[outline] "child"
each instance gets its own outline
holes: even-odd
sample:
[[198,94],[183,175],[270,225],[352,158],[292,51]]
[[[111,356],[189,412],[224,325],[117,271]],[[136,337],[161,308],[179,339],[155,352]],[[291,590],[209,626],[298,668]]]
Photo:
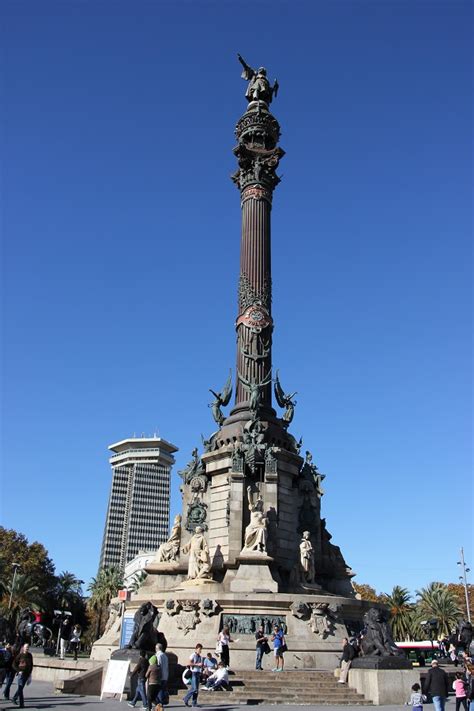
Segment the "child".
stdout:
[[456,700],[456,711],[460,711],[459,710],[461,706],[467,711],[467,699],[466,684],[461,673],[457,672],[455,680],[452,687],[455,692]]
[[422,711],[423,707],[423,703],[428,698],[421,693],[421,688],[419,683],[415,683],[411,688],[412,692],[409,703],[408,701],[406,705],[412,705],[413,711]]

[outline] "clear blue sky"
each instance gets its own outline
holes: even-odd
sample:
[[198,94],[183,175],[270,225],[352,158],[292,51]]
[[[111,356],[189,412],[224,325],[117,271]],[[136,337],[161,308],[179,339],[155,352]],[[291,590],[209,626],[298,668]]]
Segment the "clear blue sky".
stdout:
[[282,182],[276,191],[273,210],[274,360],[285,388],[300,392],[292,432],[309,448],[326,479],[322,510],[334,539],[362,581],[386,592],[398,583],[414,590],[434,580],[456,581],[459,546],[465,545],[467,560],[474,565],[472,541],[471,372],[471,3],[458,1],[190,2],[4,1],[0,4],[4,66],[2,137],[3,155],[3,345],[2,523],[46,544],[58,571],[68,569],[87,581],[96,573],[111,476],[106,445],[134,434],[158,432],[180,448],[173,476],[172,513],[180,509],[177,473],[204,434],[213,431],[208,387],[220,388],[235,360],[234,326],[240,231],[239,195],[228,176],[235,169],[233,129],[246,104],[237,51],[253,66],[265,65],[282,87],[272,109],[282,125]]

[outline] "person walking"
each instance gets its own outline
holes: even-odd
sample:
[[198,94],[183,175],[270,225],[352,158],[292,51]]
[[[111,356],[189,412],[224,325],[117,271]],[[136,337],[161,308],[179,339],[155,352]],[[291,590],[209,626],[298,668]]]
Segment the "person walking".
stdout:
[[16,655],[17,651],[11,644],[7,644],[4,649],[5,661],[5,666],[4,668],[5,672],[5,676],[4,680],[5,684],[5,687],[3,695],[4,699],[9,700],[10,689],[16,674],[15,670],[13,668],[13,660]]
[[255,634],[256,644],[256,670],[263,670],[262,662],[265,648],[269,649],[268,644],[268,639],[265,635],[263,625],[260,626]]
[[340,677],[337,683],[347,683],[348,674],[352,661],[355,656],[355,651],[354,646],[350,644],[348,639],[344,637],[343,642],[343,649],[341,659],[341,668]]
[[412,711],[423,711],[423,702],[427,700],[427,697],[421,693],[421,687],[419,683],[415,683],[411,688],[412,691],[410,699],[407,705],[412,705]]
[[156,650],[156,662],[160,670],[160,685],[157,696],[158,702],[162,705],[166,705],[169,701],[168,689],[169,669],[169,665],[168,658],[163,649],[163,645],[161,643],[157,643],[155,648]]
[[462,674],[458,672],[454,681],[452,687],[455,692],[456,702],[455,711],[459,711],[460,708],[463,707],[464,711],[467,711],[467,686]]
[[196,708],[199,692],[199,687],[201,671],[204,665],[204,661],[202,655],[202,644],[198,643],[195,648],[194,653],[190,656],[189,663],[192,675],[191,678],[191,687],[184,697],[183,701],[186,706],[189,706],[190,699],[192,698],[192,706]]
[[435,711],[445,711],[445,703],[449,693],[449,678],[445,671],[439,667],[438,660],[433,659],[431,663],[431,667],[428,672],[426,679],[424,690],[426,694],[430,693],[432,697]]
[[468,698],[470,703],[469,707],[469,711],[474,711],[474,675],[471,674],[469,681],[469,685]]
[[229,668],[230,662],[230,656],[229,643],[235,641],[230,637],[229,626],[224,626],[222,631],[219,633],[217,641],[220,645],[221,651],[221,660],[225,667]]
[[80,647],[82,627],[77,623],[73,628],[70,639],[70,646],[72,650],[73,654],[74,661],[77,661],[79,648]]
[[17,705],[21,708],[24,708],[24,695],[23,690],[32,673],[33,667],[33,658],[29,650],[29,645],[25,643],[22,647],[20,652],[13,661],[13,669],[18,673],[17,682],[17,690],[12,699],[13,704]]
[[131,708],[135,706],[140,697],[142,701],[143,709],[148,708],[148,704],[146,690],[146,675],[149,665],[147,658],[147,654],[145,650],[140,650],[140,657],[131,674],[131,678],[137,675],[137,685],[134,697],[128,704]]
[[278,672],[282,672],[284,669],[284,653],[286,650],[286,645],[285,638],[283,632],[278,625],[275,625],[274,630],[272,637],[272,641],[274,649],[274,654],[276,666],[271,671]]
[[147,670],[145,674],[145,678],[148,684],[147,689],[147,705],[148,711],[153,711],[153,705],[160,687],[161,677],[161,670],[157,663],[150,663]]
[[66,617],[62,622],[60,628],[60,659],[64,661],[66,653],[71,634],[71,625],[69,617]]
[[7,643],[3,644],[0,644],[0,688],[4,683],[8,674],[8,670],[11,665],[12,660],[11,645]]

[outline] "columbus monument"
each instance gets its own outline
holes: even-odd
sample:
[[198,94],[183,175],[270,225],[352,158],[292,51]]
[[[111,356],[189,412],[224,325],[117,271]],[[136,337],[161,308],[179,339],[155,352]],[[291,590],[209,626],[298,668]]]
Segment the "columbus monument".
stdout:
[[[240,194],[242,218],[237,312],[236,316],[237,348],[235,373],[231,371],[221,390],[211,388],[210,413],[215,423],[213,430],[192,453],[188,465],[181,472],[182,514],[176,516],[169,539],[160,547],[154,561],[147,567],[148,579],[127,605],[132,610],[150,602],[158,609],[159,631],[166,635],[169,647],[183,663],[198,640],[208,650],[213,650],[219,630],[226,624],[236,642],[232,646],[232,664],[242,669],[255,667],[255,632],[261,623],[268,634],[276,622],[286,631],[289,650],[285,658],[287,667],[333,668],[337,663],[343,637],[357,629],[368,605],[355,597],[351,580],[354,574],[332,539],[321,513],[324,474],[320,473],[309,450],[290,432],[296,405],[296,392],[286,391],[287,379],[272,369],[272,335],[271,213],[274,191],[280,181],[277,170],[285,151],[279,146],[280,125],[269,109],[279,90],[278,81],[270,82],[264,67],[253,69],[238,55],[246,85],[247,108],[235,126],[237,144],[233,150],[238,166],[231,178]],[[235,392],[233,407],[226,411]]]

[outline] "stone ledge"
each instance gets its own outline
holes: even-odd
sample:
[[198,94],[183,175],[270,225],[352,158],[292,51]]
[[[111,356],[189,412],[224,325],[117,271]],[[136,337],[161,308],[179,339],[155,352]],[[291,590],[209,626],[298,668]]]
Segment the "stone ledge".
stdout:
[[414,683],[420,681],[420,675],[419,670],[411,669],[359,669],[351,667],[349,671],[348,686],[364,696],[375,704],[405,704],[411,693],[411,688]]

